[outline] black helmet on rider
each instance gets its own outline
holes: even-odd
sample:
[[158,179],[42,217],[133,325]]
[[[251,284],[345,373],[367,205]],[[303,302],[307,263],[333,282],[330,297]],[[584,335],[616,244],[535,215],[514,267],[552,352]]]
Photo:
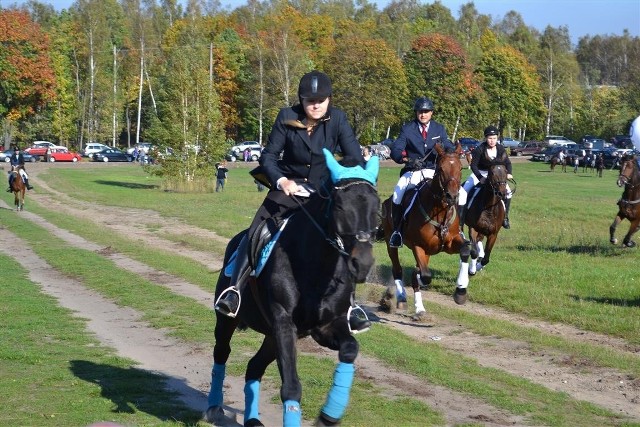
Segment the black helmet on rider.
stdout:
[[332,95],[332,84],[330,78],[325,74],[316,70],[314,70],[304,75],[299,82],[298,94],[301,105],[303,99],[321,99],[329,97]]
[[424,97],[421,97],[417,98],[414,104],[414,108],[413,109],[415,112],[424,110],[433,111],[434,109],[433,101],[431,99]]
[[489,125],[491,126],[486,127],[484,131],[484,136],[486,137],[495,135],[499,135],[499,131],[495,126]]

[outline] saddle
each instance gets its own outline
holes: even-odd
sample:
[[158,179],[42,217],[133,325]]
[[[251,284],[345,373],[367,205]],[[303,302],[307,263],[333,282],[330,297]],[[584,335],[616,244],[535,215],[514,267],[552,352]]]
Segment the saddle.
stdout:
[[[256,229],[253,235],[249,237],[249,264],[254,272],[253,276],[257,278],[269,258],[274,246],[288,222],[293,214],[283,219],[269,218],[263,221]],[[230,258],[224,271],[225,276],[232,277],[236,255],[237,257],[237,248]]]
[[431,186],[432,178],[426,178],[417,185],[408,187],[406,190],[401,203],[403,215],[403,221],[407,216],[411,210],[418,196],[419,192],[423,186]]

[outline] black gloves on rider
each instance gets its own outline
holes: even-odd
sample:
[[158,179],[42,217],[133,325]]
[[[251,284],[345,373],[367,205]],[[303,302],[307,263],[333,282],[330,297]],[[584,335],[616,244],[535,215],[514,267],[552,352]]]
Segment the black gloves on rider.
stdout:
[[411,158],[406,161],[406,165],[405,168],[409,170],[414,171],[420,170],[424,168],[423,163],[420,159],[411,159]]

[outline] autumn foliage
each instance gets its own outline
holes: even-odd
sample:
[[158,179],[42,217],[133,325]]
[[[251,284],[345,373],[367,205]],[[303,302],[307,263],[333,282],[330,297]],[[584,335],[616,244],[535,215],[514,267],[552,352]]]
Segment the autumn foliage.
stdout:
[[40,26],[32,21],[29,15],[25,12],[13,10],[1,10],[0,15],[0,68],[0,113],[3,117],[15,120],[33,113],[38,107],[42,107],[55,96],[55,79],[50,58],[48,57],[49,45],[49,39],[41,30]]

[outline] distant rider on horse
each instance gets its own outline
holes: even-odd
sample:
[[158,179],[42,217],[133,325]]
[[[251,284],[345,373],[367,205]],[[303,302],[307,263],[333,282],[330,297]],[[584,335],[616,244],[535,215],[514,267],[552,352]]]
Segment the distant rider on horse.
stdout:
[[[459,194],[459,221],[463,225],[465,215],[467,199],[468,194],[477,183],[483,184],[486,180],[491,165],[500,164],[504,165],[507,171],[507,179],[512,179],[512,165],[504,147],[497,143],[499,135],[499,130],[494,126],[488,126],[484,131],[485,141],[474,150],[471,165],[472,172],[461,187]],[[507,185],[507,194],[505,202],[505,215],[502,227],[508,230],[510,227],[509,217],[510,204],[513,193]]]
[[405,164],[401,171],[401,175],[393,193],[391,214],[393,223],[393,232],[389,240],[389,247],[398,248],[403,245],[402,236],[400,231],[403,217],[402,204],[403,195],[409,186],[416,186],[425,179],[432,179],[435,173],[437,154],[434,148],[437,143],[443,144],[444,148],[456,148],[449,140],[445,127],[441,124],[432,119],[434,105],[431,99],[424,97],[416,98],[414,105],[415,119],[403,125],[399,136],[395,141],[391,150],[391,157],[396,163]]
[[[28,178],[29,180],[28,175],[24,167],[25,163],[23,155],[18,147],[16,147],[13,153],[10,158],[10,162],[11,166],[23,166],[18,170],[24,182],[27,189],[30,190],[34,188],[29,184]],[[11,188],[11,174],[9,174],[9,187],[7,191],[11,193],[13,191]]]

